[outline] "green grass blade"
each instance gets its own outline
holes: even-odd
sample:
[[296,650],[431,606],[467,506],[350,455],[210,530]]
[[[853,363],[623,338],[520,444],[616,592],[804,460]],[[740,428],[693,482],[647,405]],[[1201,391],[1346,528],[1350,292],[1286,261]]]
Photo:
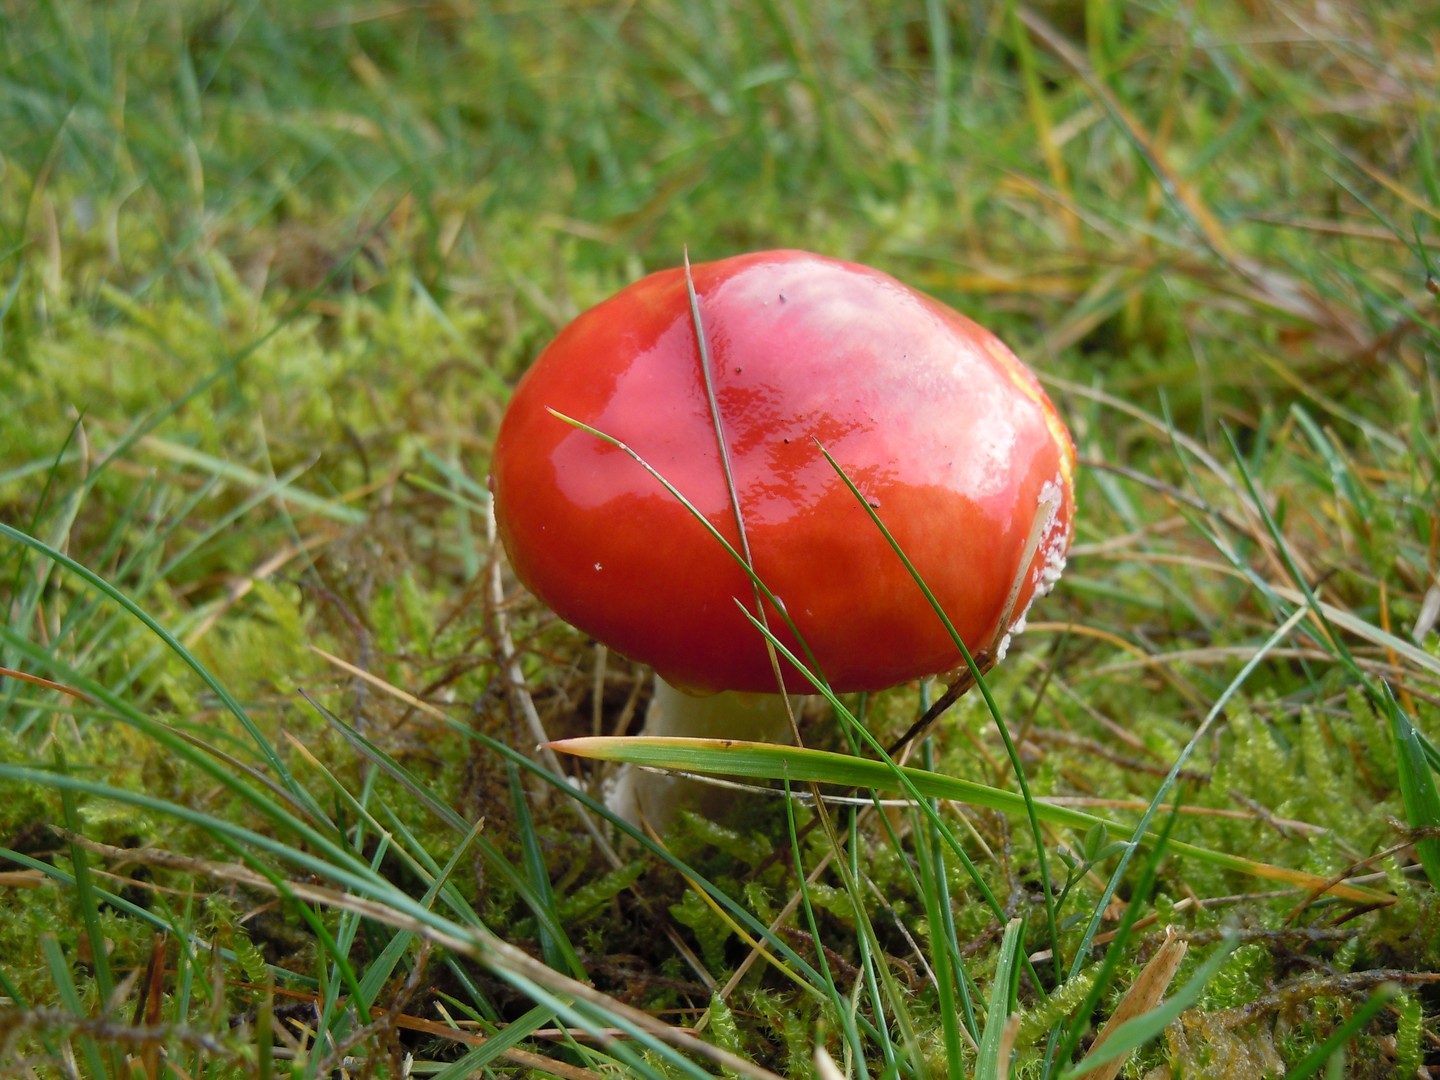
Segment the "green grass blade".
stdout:
[[184,662],[219,699],[246,730],[272,770],[281,779],[289,793],[301,805],[323,819],[323,815],[305,790],[297,784],[265,735],[261,732],[247,712],[224,685],[167,630],[129,597],[103,577],[69,556],[0,521],[0,535],[39,553],[83,580],[93,588],[110,599],[143,624]]
[[[1025,811],[1035,844],[1046,909],[1046,922],[1057,979],[1063,974],[1062,951],[1046,848],[1025,770],[1012,736],[980,666],[936,596],[888,528],[876,509],[823,445],[816,446],[907,571],[944,627],[984,700],[1003,743],[1025,807]],[[1007,611],[1001,614],[1002,625],[997,627],[996,634],[1007,633],[1011,627],[1002,624],[1015,614]],[[1028,566],[1034,552],[1022,555],[1021,566]],[[1038,532],[1032,540],[1032,545],[1039,540]]]
[[1417,832],[1415,847],[1422,866],[1432,886],[1440,890],[1440,793],[1437,789],[1434,767],[1426,754],[1419,734],[1391,692],[1388,684],[1380,683],[1380,691],[1382,704],[1390,725],[1396,748],[1397,775],[1408,824]]
[[1005,1058],[1005,1031],[1014,1001],[1014,988],[1019,976],[1018,956],[1023,933],[1023,920],[1013,919],[1006,925],[988,1002],[986,1018],[981,1037],[974,1072],[975,1080],[999,1080],[1008,1075],[1008,1062]]
[[1090,1024],[1091,1016],[1111,986],[1145,902],[1150,896],[1158,881],[1161,861],[1169,849],[1171,834],[1179,816],[1178,804],[1166,818],[1143,867],[1135,888],[1126,906],[1124,914],[1105,953],[1098,972],[1081,1006],[1077,1009],[1065,1039],[1058,1047],[1058,1060],[1067,1061],[1073,1056]]
[[1338,1059],[1345,1045],[1353,1038],[1383,1009],[1399,994],[1399,987],[1393,984],[1387,984],[1375,990],[1360,1007],[1356,1010],[1320,1044],[1315,1047],[1286,1072],[1284,1080],[1304,1080]]
[[[80,994],[74,980],[70,965],[66,959],[59,943],[52,933],[41,935],[39,945],[61,1002],[71,1015],[78,1019],[86,1016]],[[84,1034],[79,1037],[83,1055],[94,1076],[113,1075],[114,1070],[106,1067],[98,1044],[92,1035]]]
[[[582,757],[635,764],[653,768],[799,783],[819,783],[878,791],[900,791],[915,799],[939,798],[1026,816],[1030,808],[1044,822],[1084,829],[1103,823],[1111,831],[1130,832],[1131,828],[1100,816],[1033,798],[1029,804],[1018,794],[963,779],[881,761],[872,761],[830,751],[737,741],[637,736],[618,737],[590,736],[553,741],[550,745],[557,751]],[[1329,884],[1329,878],[1267,865],[1232,854],[1170,839],[1169,850],[1218,867],[1303,888],[1315,888]],[[1389,902],[1387,894],[1338,883],[1331,890],[1334,895],[1364,903]],[[1146,830],[1134,838],[1139,844],[1153,840],[1146,817]]]

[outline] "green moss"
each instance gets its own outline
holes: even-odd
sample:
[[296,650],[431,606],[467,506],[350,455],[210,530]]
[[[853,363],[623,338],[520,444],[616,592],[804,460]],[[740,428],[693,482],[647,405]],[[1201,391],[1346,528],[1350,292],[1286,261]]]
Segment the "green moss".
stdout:
[[1423,1061],[1423,1007],[1414,994],[1402,994],[1396,999],[1395,1010],[1397,1015],[1394,1052],[1395,1076],[1408,1076],[1413,1072],[1418,1073]]
[[1234,951],[1207,987],[1201,1006],[1207,1012],[1238,1008],[1251,1002],[1264,993],[1271,980],[1273,960],[1268,950],[1258,944],[1240,946]]
[[706,964],[713,969],[719,969],[724,967],[724,948],[731,935],[730,928],[710,906],[706,904],[696,892],[689,890],[679,902],[671,905],[669,911],[672,918],[679,924],[688,928],[694,935]]

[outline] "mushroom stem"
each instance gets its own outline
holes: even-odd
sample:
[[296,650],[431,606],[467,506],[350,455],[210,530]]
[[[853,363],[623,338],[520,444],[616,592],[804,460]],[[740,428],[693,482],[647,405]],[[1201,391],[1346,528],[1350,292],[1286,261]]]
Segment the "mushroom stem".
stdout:
[[[703,696],[690,695],[672,686],[657,674],[652,699],[646,715],[643,735],[731,739],[789,745],[795,741],[784,695],[727,691]],[[694,779],[623,765],[606,786],[605,805],[621,819],[640,827],[642,821],[663,834],[683,807],[715,818],[735,802],[733,791]],[[797,695],[790,700],[797,711],[803,698]]]

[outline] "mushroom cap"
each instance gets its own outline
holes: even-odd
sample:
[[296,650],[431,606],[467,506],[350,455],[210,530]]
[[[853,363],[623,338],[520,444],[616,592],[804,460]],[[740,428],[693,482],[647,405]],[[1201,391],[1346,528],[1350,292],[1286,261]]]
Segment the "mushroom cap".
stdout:
[[[1074,449],[1064,425],[1035,378],[995,336],[957,312],[876,270],[799,251],[769,251],[692,266],[719,413],[755,572],[783,604],[829,684],[837,692],[876,690],[961,667],[962,657],[915,581],[818,447],[829,451],[892,532],[972,652],[1003,647],[1033,599],[1058,580],[1072,529]],[[576,318],[546,348],[520,382],[500,427],[491,471],[499,532],[517,577],[564,620],[686,690],[774,692],[778,689],[763,637],[736,605],[755,611],[753,584],[738,564],[675,497],[624,451],[554,416],[558,412],[620,440],[669,481],[738,549],[738,535],[709,407],[683,268],[652,274]],[[768,625],[798,657],[806,654],[768,603]],[[781,658],[786,689],[809,691],[809,681]]]

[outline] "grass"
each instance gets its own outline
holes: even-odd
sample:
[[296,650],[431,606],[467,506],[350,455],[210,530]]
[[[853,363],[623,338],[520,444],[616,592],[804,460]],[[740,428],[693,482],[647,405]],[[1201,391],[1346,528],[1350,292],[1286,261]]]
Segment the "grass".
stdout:
[[[1424,4],[746,4],[333,6],[312,1],[114,5],[0,4],[0,759],[0,1070],[33,1076],[1096,1076],[1104,1052],[1126,1076],[1413,1075],[1440,1062],[1439,940],[1440,422],[1436,18]],[[647,270],[772,246],[800,246],[877,265],[986,322],[1042,373],[1080,448],[1079,516],[1069,572],[1007,657],[899,764],[876,751],[906,731],[943,688],[920,685],[812,705],[805,785],[737,822],[687,821],[661,845],[608,823],[590,785],[607,766],[536,745],[607,733],[644,706],[645,675],[559,624],[509,579],[487,523],[487,455],[511,385],[564,321]],[[783,776],[775,751],[629,744],[589,749],[757,777]],[[811,778],[856,795],[816,810]]]

